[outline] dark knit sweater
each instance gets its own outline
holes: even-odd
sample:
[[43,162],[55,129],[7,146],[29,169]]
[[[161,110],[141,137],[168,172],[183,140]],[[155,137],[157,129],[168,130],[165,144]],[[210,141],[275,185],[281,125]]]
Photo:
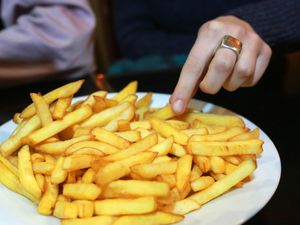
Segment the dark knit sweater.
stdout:
[[149,55],[171,55],[175,54],[188,53],[192,46],[196,37],[197,31],[202,24],[221,15],[234,15],[248,22],[262,38],[265,41],[274,49],[286,51],[294,51],[300,49],[300,0],[114,0],[115,28],[121,51],[123,57],[136,58]]

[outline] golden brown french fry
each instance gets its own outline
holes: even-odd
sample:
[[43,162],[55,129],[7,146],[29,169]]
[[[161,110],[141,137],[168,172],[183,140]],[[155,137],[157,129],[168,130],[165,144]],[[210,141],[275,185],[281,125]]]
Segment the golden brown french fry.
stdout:
[[176,129],[166,122],[162,120],[152,118],[151,121],[152,128],[158,132],[158,133],[164,137],[174,136],[174,141],[179,144],[186,145],[189,137],[180,130]]
[[171,136],[167,138],[161,142],[155,145],[148,149],[150,150],[147,151],[157,152],[158,154],[158,156],[167,155],[172,149],[173,142],[174,140],[173,136]]
[[77,205],[78,217],[81,218],[89,218],[93,216],[94,212],[94,205],[93,201],[83,200],[76,200],[71,203],[73,203]]
[[228,128],[225,126],[210,125],[203,123],[196,119],[194,120],[189,124],[191,124],[191,128],[196,129],[203,129],[205,128],[208,132],[208,134],[215,134],[226,131]]
[[189,183],[192,166],[192,162],[193,158],[191,155],[186,155],[178,159],[177,163],[176,178],[176,186],[179,191],[179,192],[183,192],[187,185]]
[[121,163],[110,163],[108,164],[102,168],[101,167],[96,175],[96,183],[101,187],[102,187],[111,182],[118,179],[123,177],[130,173],[130,168],[126,166]]
[[116,132],[117,135],[131,142],[136,142],[140,140],[141,138],[140,132],[135,130],[130,130],[128,131]]
[[0,154],[0,162],[2,162],[10,171],[11,172],[17,177],[19,177],[18,168],[15,166],[7,159]]
[[223,172],[227,175],[234,171],[238,166],[230,163],[226,162],[225,167],[225,171]]
[[69,155],[73,154],[79,150],[83,148],[89,148],[96,149],[105,154],[110,154],[115,153],[120,151],[119,149],[109,144],[103,142],[95,141],[79,141],[81,142],[76,142],[76,143],[71,145],[66,149],[64,153],[65,155]]
[[151,128],[151,123],[148,121],[133,121],[135,122],[131,122],[130,125],[131,130],[136,130],[140,128],[148,130],[152,129]]
[[23,122],[23,118],[21,117],[21,113],[15,113],[13,117],[13,122],[16,124],[21,124]]
[[18,164],[18,158],[15,154],[14,156],[8,156],[7,158],[11,164],[17,168]]
[[189,139],[188,141],[190,142],[203,141],[227,141],[232,138],[243,133],[247,131],[246,129],[239,127],[233,127],[226,130],[226,131],[215,134],[201,135],[192,135]]
[[6,157],[10,155],[20,148],[22,145],[22,141],[21,143],[22,138],[28,135],[34,131],[41,127],[41,122],[38,116],[33,116],[33,117],[29,119],[23,127],[14,135],[10,137],[0,145],[0,150],[3,156]]
[[119,103],[125,102],[125,101],[130,103],[134,105],[137,99],[137,95],[135,94],[131,94],[127,96],[118,102],[121,102]]
[[210,158],[210,165],[212,172],[216,173],[217,174],[221,174],[225,172],[225,162],[223,158],[217,156],[213,156],[211,157]]
[[180,196],[180,200],[184,199],[188,196],[192,189],[191,190],[191,186],[189,182],[188,182],[185,188],[182,192],[179,192]]
[[25,120],[23,121],[19,124],[17,126],[10,135],[9,137],[11,137],[15,135],[15,134],[19,132],[19,130],[21,130],[25,125],[28,121],[29,120]]
[[235,165],[239,165],[241,163],[242,159],[240,157],[236,156],[225,156],[222,158],[226,161]]
[[139,175],[144,178],[153,178],[161,174],[172,174],[176,172],[177,166],[177,162],[175,161],[170,161],[172,162],[167,162],[151,164],[142,164],[131,167],[131,171]]
[[67,112],[68,107],[71,105],[72,97],[71,95],[70,97],[60,98],[57,101],[55,105],[54,109],[52,113],[52,118],[56,120],[57,119],[62,119]]
[[106,97],[107,93],[106,91],[98,91],[94,92],[87,97],[82,103],[81,106],[88,105],[91,107],[93,107],[95,105],[96,101],[96,99],[101,98],[102,98]]
[[69,197],[76,200],[95,200],[101,193],[101,188],[96,185],[92,183],[78,183],[74,184],[64,184],[63,187],[63,195],[67,197]]
[[178,157],[181,157],[187,154],[185,149],[182,145],[175,143],[173,143],[171,150],[169,153],[172,155],[174,155]]
[[128,148],[116,153],[112,154],[103,158],[106,160],[109,161],[114,161],[124,159],[131,156],[141,152],[145,151],[153,146],[157,143],[157,136],[156,134],[152,134],[148,136],[135,143],[131,144]]
[[255,129],[249,132],[246,132],[231,138],[230,141],[244,141],[242,140],[246,141],[244,140],[258,139],[259,137],[259,130],[260,129],[256,128]]
[[190,178],[190,182],[192,182],[201,177],[203,173],[202,172],[199,167],[195,164],[194,163],[191,173]]
[[199,209],[201,206],[195,201],[191,199],[184,199],[176,202],[175,203],[171,211],[171,213],[173,213],[179,215],[184,215],[195,210]]
[[199,156],[201,155],[197,156],[198,155],[194,156],[193,160],[194,162],[199,168],[202,172],[202,173],[206,173],[210,171],[211,169],[210,161],[208,157],[204,156]]
[[99,126],[100,127],[104,126],[108,123],[113,119],[119,115],[125,110],[132,105],[128,102],[124,102],[122,103],[109,108],[103,110],[97,113],[95,113],[89,118],[82,123],[81,126],[82,127],[86,128],[89,127],[91,128]]
[[192,182],[191,185],[192,190],[195,192],[205,189],[213,184],[216,181],[210,176],[204,176],[200,177]]
[[149,113],[150,109],[149,107],[145,106],[140,108],[139,108],[135,110],[135,113],[138,118],[137,120],[142,121],[144,120],[146,114]]
[[77,206],[76,204],[72,202],[62,201],[57,201],[55,205],[54,211],[53,214],[55,217],[63,219],[73,219],[77,218],[78,212]]
[[133,215],[123,216],[116,220],[113,224],[114,225],[142,225],[140,224],[147,225],[166,224],[173,224],[179,222],[184,219],[184,217],[180,215],[173,214],[160,211],[158,211],[153,213],[142,215]]
[[250,159],[251,160],[246,160],[241,163],[238,167],[238,168],[228,175],[217,181],[215,183],[204,190],[196,193],[187,198],[194,200],[199,204],[202,205],[211,200],[223,194],[224,193],[248,176],[255,170],[256,166],[255,162],[254,162]]
[[117,94],[112,98],[115,100],[120,101],[129,95],[134,94],[136,93],[138,84],[137,81],[132,81]]
[[38,204],[39,201],[40,200],[25,190],[23,186],[21,184],[17,176],[15,176],[1,161],[0,163],[0,172],[1,170],[0,177],[0,183],[1,183],[7,187],[9,189],[19,194],[24,196],[33,202],[37,204]]
[[172,118],[176,115],[174,111],[173,111],[171,106],[169,103],[167,104],[163,107],[152,113],[147,115],[147,118],[156,118],[162,120],[166,120]]
[[193,154],[199,155],[214,156],[221,156],[249,154],[259,154],[263,151],[262,150],[263,141],[255,139],[254,140],[242,141],[220,142],[191,142],[187,145],[187,149]]
[[132,103],[129,107],[122,112],[116,117],[107,124],[106,125],[104,128],[109,131],[113,132],[118,130],[118,121],[121,120],[125,120],[129,121],[132,120],[135,114],[134,111],[134,107]]
[[119,102],[119,101],[112,99],[104,98],[105,103],[107,108],[112,107],[118,104]]
[[67,128],[82,121],[86,119],[92,114],[92,109],[88,106],[84,106],[74,111],[69,113],[61,120],[57,120],[33,132],[27,136],[22,139],[25,143],[27,143],[31,145],[35,145],[57,134]]
[[152,162],[153,163],[155,163],[168,162],[172,160],[172,158],[166,155],[162,155],[164,156],[159,156],[155,158]]
[[49,176],[46,176],[46,190],[41,199],[38,206],[37,210],[40,214],[47,215],[51,215],[57,199],[59,191],[58,185],[54,184],[52,184]]
[[[119,160],[115,162],[111,163],[104,163],[105,165],[102,167],[94,169],[99,172],[96,175],[96,183],[101,186],[103,186],[126,175],[130,173],[130,167],[142,163],[148,163],[152,162],[155,157],[156,157],[157,153],[151,152],[142,152],[132,156],[124,158],[123,160]],[[103,159],[101,160],[102,159],[94,161],[97,167],[98,166],[102,164],[100,163],[103,163]]]
[[159,175],[155,178],[159,181],[160,181],[164,182],[168,184],[170,188],[172,188],[176,186],[176,176],[173,174],[163,174]]
[[45,160],[45,158],[43,154],[38,153],[34,153],[31,155],[31,159],[32,163],[39,162],[44,162]]
[[73,170],[75,171],[72,171],[68,172],[68,175],[66,180],[65,183],[76,183],[77,179],[76,176],[76,172],[78,171]]
[[103,195],[106,198],[110,198],[121,197],[125,198],[138,197],[149,196],[164,197],[168,195],[169,193],[169,185],[163,182],[153,181],[131,180],[118,180],[112,182],[108,184]]
[[82,169],[91,167],[91,163],[99,157],[92,155],[79,155],[75,154],[67,157],[66,156],[63,162],[62,168],[67,171],[69,172],[72,171]]
[[32,164],[32,168],[34,173],[36,174],[40,174],[51,175],[52,171],[54,170],[55,164],[54,164],[47,162],[36,162]]
[[[84,81],[85,80],[81,80],[73,82],[72,82],[56,89],[42,96],[47,104],[50,104],[56,100],[60,98],[69,97],[74,95],[80,88]],[[28,118],[34,115],[35,115],[36,111],[33,103],[32,103],[23,110],[20,116],[23,118]]]
[[[103,97],[95,98],[94,96],[95,102],[96,103],[94,103],[92,108],[93,110],[93,112],[98,113],[102,111],[107,108],[108,108],[106,102],[105,103],[105,98]],[[116,103],[117,105],[117,102]]]
[[156,198],[148,196],[150,197],[143,197],[131,199],[127,198],[105,199],[106,200],[95,201],[95,214],[98,215],[116,215],[141,214],[150,213],[156,210],[157,206],[157,204],[155,199]]
[[31,93],[30,95],[35,107],[37,114],[41,120],[42,126],[46,126],[48,124],[52,123],[53,119],[52,120],[52,116],[50,112],[49,105],[45,102],[44,98],[40,95],[35,93]]
[[149,92],[147,93],[141,98],[137,101],[135,105],[137,109],[144,107],[149,107],[151,103],[152,99],[152,92]]
[[130,142],[114,133],[106,130],[102,128],[97,127],[92,130],[92,134],[94,135],[97,140],[111,145],[114,146],[119,149],[123,149],[128,147],[129,145],[130,147]]
[[112,225],[115,218],[112,216],[96,216],[89,218],[71,219],[66,219],[61,221],[61,225],[101,225]]
[[96,173],[92,168],[90,168],[83,174],[82,178],[82,182],[85,183],[90,183],[94,182]]
[[194,120],[198,120],[202,123],[210,125],[218,126],[233,127],[245,127],[245,125],[243,121],[240,117],[237,116],[221,115],[209,113],[188,113],[184,114],[179,118],[190,123]]
[[18,155],[18,166],[19,176],[20,182],[26,191],[38,199],[41,197],[41,190],[38,185],[34,175],[33,172],[30,155],[29,145],[25,145],[19,150]]
[[104,155],[105,154],[101,151],[97,149],[88,147],[84,147],[80,149],[79,149],[71,154],[76,155],[90,155],[99,156],[99,157]]
[[46,183],[45,176],[41,174],[35,174],[35,178],[38,184],[39,188],[40,188],[42,193],[44,193],[46,189]]
[[53,156],[49,154],[44,154],[45,162],[51,163],[52,164],[56,164],[56,158]]
[[184,130],[189,128],[189,123],[188,123],[184,121],[173,119],[168,119],[170,120],[166,120],[166,122],[173,126],[175,128],[180,130]]
[[35,146],[35,150],[41,152],[45,153],[50,154],[56,155],[64,153],[70,146],[78,142],[80,142],[90,140],[92,139],[92,135],[84,135],[82,136],[76,137],[68,140],[55,142],[48,143],[42,144]]
[[52,172],[51,177],[51,182],[54,184],[59,184],[65,181],[67,177],[68,174],[67,171],[62,168],[63,164],[65,158],[63,157],[59,157]]
[[93,128],[86,128],[78,127],[74,126],[73,138],[81,136],[90,135],[90,133],[92,129]]
[[122,132],[123,131],[130,131],[130,122],[127,120],[118,120],[117,125],[118,126],[117,130]]
[[194,135],[207,135],[208,133],[207,129],[203,127],[204,128],[191,129],[181,130],[189,137],[190,137]]

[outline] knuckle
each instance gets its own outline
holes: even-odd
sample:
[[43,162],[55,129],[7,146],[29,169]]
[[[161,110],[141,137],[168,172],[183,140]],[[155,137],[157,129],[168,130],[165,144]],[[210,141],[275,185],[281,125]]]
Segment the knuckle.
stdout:
[[250,42],[257,43],[262,42],[261,38],[260,37],[257,33],[253,32],[250,32],[248,35],[250,40],[252,41]]
[[230,83],[227,83],[223,85],[224,89],[230,92],[232,92],[238,89],[238,87]]
[[230,71],[232,68],[232,64],[231,60],[229,60],[225,57],[220,59],[219,59],[215,61],[214,65],[217,71]]
[[200,83],[199,87],[202,92],[213,95],[217,93],[219,91],[215,89],[216,88],[211,87],[206,84],[202,83]]
[[271,47],[267,44],[265,44],[264,49],[264,51],[267,57],[270,58],[272,55],[272,51]]
[[210,34],[214,34],[222,28],[222,23],[218,21],[214,20],[212,20],[207,22],[203,25],[203,29]]
[[249,77],[253,75],[254,71],[254,69],[250,66],[246,64],[238,64],[236,70],[237,70],[237,74],[241,77],[246,76],[244,77]]

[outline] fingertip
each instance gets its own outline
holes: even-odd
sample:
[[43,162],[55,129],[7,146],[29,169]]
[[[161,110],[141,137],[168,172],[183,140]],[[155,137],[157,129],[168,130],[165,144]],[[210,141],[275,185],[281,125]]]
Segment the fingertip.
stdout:
[[177,99],[173,101],[172,104],[172,108],[175,113],[179,115],[184,113],[185,111],[186,106],[185,102],[181,99]]

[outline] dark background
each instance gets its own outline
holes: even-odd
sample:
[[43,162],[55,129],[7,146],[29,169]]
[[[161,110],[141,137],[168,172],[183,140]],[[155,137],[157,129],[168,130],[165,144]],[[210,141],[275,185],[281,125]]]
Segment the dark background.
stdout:
[[[240,89],[232,93],[224,91],[222,91],[216,95],[211,96],[198,92],[195,97],[202,100],[208,101],[227,108],[239,114],[244,116],[261,128],[273,141],[279,152],[282,162],[282,174],[279,186],[275,194],[268,204],[256,215],[245,224],[248,225],[256,225],[260,224],[269,225],[281,225],[285,224],[289,225],[300,224],[300,213],[298,212],[300,199],[300,195],[298,190],[300,177],[299,161],[300,157],[299,137],[300,121],[299,93],[289,94],[283,86],[286,67],[285,62],[283,58],[273,59],[268,71],[256,87]],[[0,89],[0,125],[12,118],[13,114],[20,111],[30,103],[29,92],[38,92],[45,93],[70,81],[55,81],[57,82],[38,83],[7,89]],[[172,70],[145,74],[117,76],[108,77],[108,81],[116,92],[126,85],[131,80],[139,80],[139,91],[151,91],[156,92],[171,93],[175,85],[178,78],[179,70]],[[97,89],[89,77],[87,77],[86,81],[77,96],[89,94]]]

